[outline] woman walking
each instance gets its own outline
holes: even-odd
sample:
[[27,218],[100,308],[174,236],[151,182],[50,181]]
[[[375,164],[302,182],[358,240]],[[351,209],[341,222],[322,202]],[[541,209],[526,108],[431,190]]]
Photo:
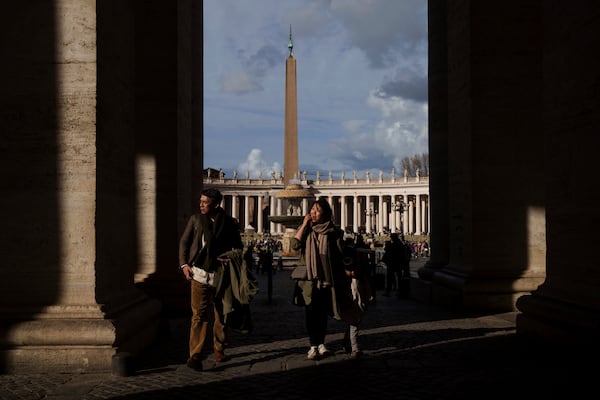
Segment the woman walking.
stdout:
[[[293,250],[300,250],[306,266],[306,278],[296,280],[296,291],[295,304],[305,306],[306,327],[310,346],[307,355],[308,360],[312,360],[327,356],[330,352],[325,345],[328,317],[341,318],[340,308],[342,299],[338,295],[343,291],[347,292],[350,287],[349,278],[345,273],[343,247],[344,249],[343,231],[334,225],[332,218],[332,210],[326,199],[319,199],[312,204],[309,214],[305,216],[303,222],[292,239],[291,246]],[[347,288],[347,290],[338,290],[338,285]]]

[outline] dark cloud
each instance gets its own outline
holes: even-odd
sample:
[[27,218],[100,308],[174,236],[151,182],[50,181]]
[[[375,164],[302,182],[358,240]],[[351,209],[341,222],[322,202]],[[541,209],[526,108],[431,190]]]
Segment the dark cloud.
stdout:
[[265,45],[259,49],[256,53],[246,57],[245,50],[238,50],[237,57],[242,67],[242,71],[238,73],[225,75],[221,78],[221,87],[223,92],[238,95],[242,95],[259,92],[264,90],[263,79],[272,73],[273,68],[280,67],[281,60],[285,58],[285,53],[271,45]]
[[341,164],[349,166],[349,169],[363,170],[371,168],[382,169],[389,169],[393,164],[394,156],[389,154],[383,154],[378,145],[373,139],[372,135],[363,134],[358,135],[348,135],[343,139],[334,140],[330,142],[328,149],[330,156]]
[[426,24],[422,22],[427,20],[427,2],[422,0],[382,0],[373,2],[339,2],[332,6],[332,11],[341,19],[353,45],[361,49],[366,55],[372,68],[384,68],[395,64],[404,57],[411,54],[414,56],[416,50],[427,47],[422,45],[427,42],[427,33]]
[[381,98],[399,97],[419,102],[428,102],[428,92],[427,77],[414,77],[409,80],[401,80],[389,81],[382,84],[380,88],[376,91],[376,95]]
[[282,60],[285,60],[285,52],[271,45],[267,45],[262,47],[254,54],[246,58],[243,50],[239,52],[240,61],[246,73],[254,77],[261,78],[267,75],[272,68],[281,66]]

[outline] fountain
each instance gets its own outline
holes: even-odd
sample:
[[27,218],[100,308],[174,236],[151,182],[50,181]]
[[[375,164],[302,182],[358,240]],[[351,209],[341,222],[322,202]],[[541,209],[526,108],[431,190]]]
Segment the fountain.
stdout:
[[287,215],[273,215],[269,216],[269,220],[274,223],[282,224],[286,228],[282,240],[282,256],[287,257],[291,257],[298,256],[299,252],[291,249],[291,239],[295,234],[298,228],[301,224],[304,218],[304,214],[302,213],[301,200],[305,198],[314,198],[314,194],[308,189],[303,188],[302,184],[296,183],[291,183],[275,195],[276,198],[282,199],[286,199],[288,204],[286,208]]

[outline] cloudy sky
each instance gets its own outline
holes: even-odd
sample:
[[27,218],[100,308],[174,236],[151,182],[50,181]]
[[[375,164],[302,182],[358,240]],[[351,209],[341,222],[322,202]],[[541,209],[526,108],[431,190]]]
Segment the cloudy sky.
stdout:
[[289,54],[287,47],[291,25],[297,72],[299,166],[313,180],[318,170],[325,177],[330,170],[337,178],[342,170],[348,175],[355,170],[362,176],[367,169],[375,173],[381,169],[389,177],[392,167],[401,172],[401,158],[428,153],[427,132],[427,0],[204,0],[204,168],[222,168],[228,178],[235,169],[240,176],[258,177],[259,170],[266,177],[283,169],[285,62]]

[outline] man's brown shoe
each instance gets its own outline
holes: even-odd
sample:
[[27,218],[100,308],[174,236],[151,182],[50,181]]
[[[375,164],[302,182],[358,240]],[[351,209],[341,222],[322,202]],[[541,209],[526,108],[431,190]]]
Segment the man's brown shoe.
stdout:
[[199,372],[203,371],[203,365],[201,360],[197,358],[189,358],[186,364],[188,366],[187,367]]
[[225,355],[223,351],[215,351],[214,353],[214,357],[216,362],[224,362],[229,360],[229,357]]
[[351,356],[351,358],[355,359],[360,358],[361,358],[363,354],[362,351],[358,350],[356,351],[352,351]]

